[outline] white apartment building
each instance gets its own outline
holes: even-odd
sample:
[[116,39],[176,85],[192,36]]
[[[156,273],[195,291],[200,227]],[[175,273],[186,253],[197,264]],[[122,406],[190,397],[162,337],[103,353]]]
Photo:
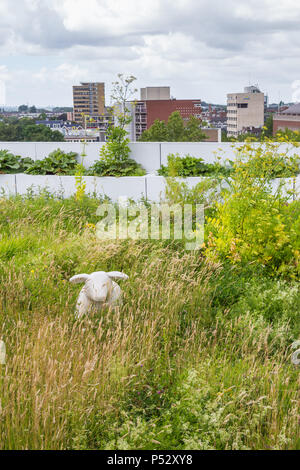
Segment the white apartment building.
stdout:
[[250,128],[261,128],[264,124],[264,94],[255,86],[249,86],[244,89],[244,93],[231,93],[227,95],[227,133],[228,137],[236,137]]

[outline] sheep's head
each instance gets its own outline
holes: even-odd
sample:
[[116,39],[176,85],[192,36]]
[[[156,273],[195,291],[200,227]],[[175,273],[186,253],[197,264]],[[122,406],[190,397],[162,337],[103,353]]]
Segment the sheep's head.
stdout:
[[92,301],[97,302],[106,302],[111,291],[113,286],[112,280],[123,279],[128,279],[127,275],[117,271],[105,273],[107,272],[99,271],[101,272],[95,272],[89,275],[87,274],[81,274],[73,276],[70,280],[70,282],[75,283],[79,283],[84,282],[85,284],[84,288],[86,294]]

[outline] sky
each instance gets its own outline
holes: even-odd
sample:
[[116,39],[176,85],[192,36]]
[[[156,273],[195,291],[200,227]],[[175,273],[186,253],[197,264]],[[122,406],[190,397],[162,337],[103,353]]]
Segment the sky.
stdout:
[[226,104],[226,93],[243,91],[244,86],[257,83],[261,90],[268,94],[270,103],[282,100],[286,102],[300,101],[300,0],[169,0],[0,0],[0,105],[16,105],[25,104],[41,106],[72,106],[72,86],[83,81],[93,81],[106,82],[106,105],[110,104],[111,83],[116,79],[118,73],[137,76],[136,88],[148,86],[171,86],[171,95],[179,99],[201,99],[208,102]]

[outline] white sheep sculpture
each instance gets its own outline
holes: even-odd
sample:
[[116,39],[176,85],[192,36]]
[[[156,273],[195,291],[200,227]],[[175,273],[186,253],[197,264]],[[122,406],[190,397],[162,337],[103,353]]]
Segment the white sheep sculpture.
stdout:
[[99,272],[94,272],[90,274],[81,274],[73,276],[70,280],[70,282],[75,284],[84,282],[85,284],[80,292],[76,306],[75,317],[78,319],[90,312],[94,308],[101,309],[105,307],[109,307],[114,308],[120,305],[122,301],[122,292],[120,287],[114,280],[128,279],[127,275],[118,271],[108,272],[101,271]]

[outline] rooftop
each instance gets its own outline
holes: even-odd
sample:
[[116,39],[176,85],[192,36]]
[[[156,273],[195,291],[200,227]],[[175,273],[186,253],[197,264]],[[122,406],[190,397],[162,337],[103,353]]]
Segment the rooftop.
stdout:
[[300,115],[300,103],[298,103],[291,106],[287,109],[281,112],[283,113],[280,114],[291,115],[296,115],[294,114]]

